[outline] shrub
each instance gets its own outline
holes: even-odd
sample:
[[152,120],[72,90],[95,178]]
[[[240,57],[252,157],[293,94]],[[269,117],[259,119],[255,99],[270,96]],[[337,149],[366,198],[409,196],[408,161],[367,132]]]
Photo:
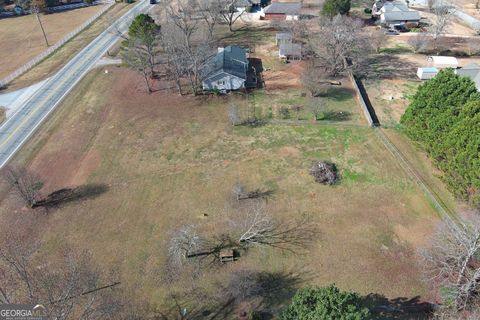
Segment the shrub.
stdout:
[[365,320],[369,318],[370,313],[368,309],[361,307],[360,298],[358,293],[341,291],[334,285],[323,288],[316,287],[300,289],[293,298],[291,303],[283,313],[280,318],[283,320],[304,320],[311,319],[334,320]]
[[365,14],[371,14],[372,13],[372,9],[368,8],[365,8],[364,11]]

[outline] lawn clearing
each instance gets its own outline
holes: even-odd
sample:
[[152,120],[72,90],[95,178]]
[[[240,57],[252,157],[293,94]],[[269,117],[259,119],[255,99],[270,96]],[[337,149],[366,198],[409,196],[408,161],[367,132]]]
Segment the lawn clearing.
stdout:
[[383,127],[392,127],[397,126],[400,122],[400,118],[405,111],[409,103],[409,97],[415,93],[416,89],[421,83],[421,81],[397,79],[393,80],[386,79],[382,80],[373,80],[365,81],[365,86],[370,100],[374,107],[377,116],[380,122]]
[[[0,48],[0,54],[3,58],[0,62],[0,78],[3,78],[47,49],[43,35],[35,15],[26,15],[24,16],[0,20],[0,42],[2,45]],[[99,5],[83,8],[45,15],[40,15],[41,20],[50,45],[53,45],[93,16],[103,8],[103,5]]]
[[[109,67],[108,75],[99,70],[89,74],[65,100],[43,130],[30,141],[15,161],[28,161],[31,169],[40,175],[45,182],[44,193],[64,187],[93,183],[106,183],[108,191],[91,200],[71,203],[44,215],[45,222],[43,254],[53,254],[61,243],[67,243],[78,249],[89,249],[102,267],[119,269],[123,286],[131,288],[139,298],[156,305],[163,304],[167,293],[191,287],[192,283],[213,293],[215,281],[224,281],[232,270],[249,268],[270,273],[293,274],[298,280],[297,285],[336,283],[340,288],[356,290],[363,294],[376,293],[392,298],[401,297],[425,296],[426,290],[420,279],[415,250],[430,232],[437,216],[419,189],[406,175],[368,127],[324,125],[305,123],[301,125],[269,124],[257,127],[241,126],[233,127],[228,124],[225,97],[181,97],[163,90],[147,96],[138,76],[123,68]],[[197,280],[186,279],[172,285],[165,284],[162,277],[166,251],[166,241],[170,232],[181,224],[197,224],[208,233],[220,232],[214,229],[225,216],[226,202],[233,184],[239,180],[250,188],[266,188],[274,190],[274,196],[267,206],[275,216],[294,219],[304,214],[310,216],[320,226],[320,234],[306,255],[295,255],[270,248],[252,249],[235,263],[210,268]],[[342,182],[332,187],[316,184],[308,172],[312,161],[318,159],[330,160],[337,164]],[[19,212],[19,205],[9,194],[1,204],[2,218],[8,212]],[[271,308],[276,309],[286,301],[279,298]]]

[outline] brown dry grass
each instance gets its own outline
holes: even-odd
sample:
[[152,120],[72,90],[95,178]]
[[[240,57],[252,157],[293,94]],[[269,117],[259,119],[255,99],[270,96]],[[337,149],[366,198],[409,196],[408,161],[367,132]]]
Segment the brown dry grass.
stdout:
[[120,3],[115,5],[86,29],[63,46],[32,69],[9,84],[8,89],[10,91],[28,86],[38,82],[52,75],[57,71],[72,57],[83,48],[111,24],[114,19],[124,13],[131,5]]
[[[66,242],[79,249],[90,249],[99,263],[108,268],[119,268],[124,286],[133,288],[138,296],[156,304],[171,290],[178,289],[181,284],[166,286],[161,280],[167,234],[178,225],[186,223],[200,224],[208,231],[224,219],[225,203],[232,185],[239,179],[252,188],[260,187],[277,189],[269,208],[275,215],[289,219],[308,213],[320,227],[319,237],[306,255],[297,256],[271,249],[252,250],[237,263],[208,271],[197,283],[208,288],[217,280],[222,281],[231,270],[242,267],[271,272],[293,272],[301,277],[302,285],[313,284],[325,285],[335,281],[342,288],[356,290],[364,294],[375,292],[391,297],[425,295],[414,253],[417,245],[422,243],[436,219],[435,213],[417,187],[401,170],[368,127],[337,127],[330,125],[305,125],[301,126],[269,125],[257,128],[241,127],[232,128],[228,124],[224,99],[183,97],[163,91],[147,95],[137,76],[130,71],[111,66],[108,74],[96,71],[88,75],[59,108],[59,112],[47,124],[44,130],[34,138],[16,160],[29,159],[31,168],[45,180],[44,192],[67,186],[88,183],[107,183],[109,191],[93,200],[69,204],[43,217],[48,220],[44,233],[44,252],[54,252],[58,245]],[[338,186],[330,187],[315,184],[307,171],[311,161],[318,158],[332,160],[339,166],[343,181]],[[2,202],[1,212],[18,210],[18,204],[9,196]]]
[[[0,60],[0,78],[4,77],[23,65],[39,54],[47,49],[43,36],[35,15],[24,16],[0,20],[0,43],[2,43],[0,50],[0,55],[5,58]],[[93,6],[84,8],[46,15],[40,15],[46,34],[50,44],[54,44],[94,15],[104,7],[102,6]]]

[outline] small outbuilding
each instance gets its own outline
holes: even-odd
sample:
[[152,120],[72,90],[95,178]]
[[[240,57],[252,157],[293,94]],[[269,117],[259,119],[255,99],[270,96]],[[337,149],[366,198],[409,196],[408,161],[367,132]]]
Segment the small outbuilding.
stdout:
[[417,74],[418,78],[422,80],[426,80],[431,79],[435,77],[439,71],[437,68],[433,67],[425,67],[421,68],[418,68],[417,70]]
[[299,18],[302,7],[302,3],[283,3],[275,2],[264,8],[264,20],[285,20],[289,21],[294,20],[298,20]]
[[302,55],[302,46],[301,44],[293,43],[285,43],[279,45],[279,58],[285,60],[301,60],[303,56]]
[[283,44],[291,44],[293,41],[293,37],[292,33],[286,32],[278,32],[276,35],[276,45],[279,46]]
[[432,62],[434,67],[439,68],[457,68],[459,64],[457,58],[449,56],[430,56],[429,58],[428,56],[428,61]]

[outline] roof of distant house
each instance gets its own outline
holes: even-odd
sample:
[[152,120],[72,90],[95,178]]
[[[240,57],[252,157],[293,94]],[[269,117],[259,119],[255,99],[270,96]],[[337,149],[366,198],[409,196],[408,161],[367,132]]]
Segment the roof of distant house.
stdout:
[[423,72],[430,73],[438,73],[438,69],[434,67],[423,67],[418,69],[422,70]]
[[302,7],[301,3],[281,3],[275,2],[267,6],[264,10],[265,14],[287,14],[291,15],[300,13]]
[[455,57],[447,56],[431,56],[427,58],[431,61],[436,65],[457,66],[458,66],[458,61]]
[[218,53],[207,62],[205,69],[207,78],[216,74],[220,71],[230,74],[243,79],[246,79],[246,70],[245,66],[248,62],[246,55],[246,50],[240,47],[236,46],[228,46],[222,49],[219,49]]
[[465,67],[456,69],[455,72],[460,76],[462,76],[467,77],[471,79],[475,82],[477,89],[479,89],[480,91],[480,65],[478,64],[470,64],[466,66]]
[[407,6],[404,1],[388,1],[383,4],[383,8],[385,20],[394,21],[420,20],[421,17],[419,12],[417,11],[410,10]]

